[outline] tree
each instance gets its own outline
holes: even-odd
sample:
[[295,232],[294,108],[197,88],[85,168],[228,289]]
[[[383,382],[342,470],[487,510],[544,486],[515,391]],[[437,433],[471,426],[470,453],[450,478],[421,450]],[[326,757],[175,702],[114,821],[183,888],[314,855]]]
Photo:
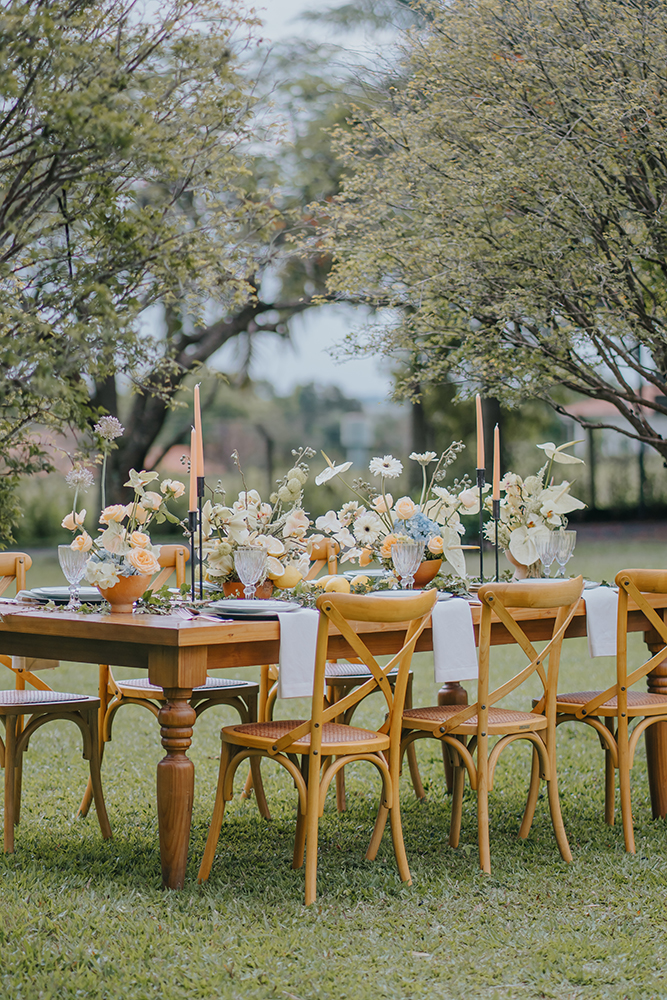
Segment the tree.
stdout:
[[[424,24],[407,35],[399,58],[403,75],[337,144],[349,174],[336,204],[323,206],[318,241],[337,255],[329,287],[334,294],[357,296],[387,308],[382,321],[352,343],[352,350],[384,351],[406,360],[410,375],[402,387],[451,379],[461,383],[463,395],[475,385],[513,406],[529,396],[543,398],[562,413],[569,394],[578,393],[612,403],[628,424],[620,433],[647,443],[667,459],[667,443],[656,428],[655,417],[667,414],[667,229],[664,209],[667,191],[667,5],[649,0],[426,0]],[[614,426],[601,419],[587,426]]]
[[0,536],[10,540],[14,509],[11,498],[19,474],[49,467],[49,457],[34,427],[84,426],[94,416],[89,387],[121,370],[154,392],[158,378],[170,379],[175,363],[160,340],[140,333],[136,318],[151,302],[187,301],[190,315],[201,318],[211,296],[231,307],[248,296],[247,236],[269,228],[276,213],[266,199],[247,191],[247,150],[253,101],[235,65],[234,45],[248,43],[249,24],[223,0],[167,0],[142,21],[133,0],[10,0],[0,15],[0,441]]

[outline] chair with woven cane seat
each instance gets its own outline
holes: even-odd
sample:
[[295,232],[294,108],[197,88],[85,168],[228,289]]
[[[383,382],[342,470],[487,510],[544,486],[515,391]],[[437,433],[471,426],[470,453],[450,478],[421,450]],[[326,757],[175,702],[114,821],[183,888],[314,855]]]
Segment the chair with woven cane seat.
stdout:
[[[147,677],[117,680],[108,665],[100,665],[99,689],[102,708],[100,723],[100,756],[102,757],[105,743],[111,741],[113,723],[118,710],[126,705],[136,705],[146,708],[157,718],[164,696],[163,689],[150,683]],[[197,718],[206,710],[215,706],[224,705],[235,708],[243,723],[257,721],[257,701],[259,686],[256,682],[227,678],[207,677],[206,684],[194,689],[190,701]],[[158,557],[162,570],[151,583],[150,590],[154,592],[164,585],[175,570],[177,587],[185,582],[186,568],[189,552],[185,545],[162,545]],[[270,818],[259,771],[257,766],[254,783],[258,808],[265,818]],[[78,814],[85,817],[91,804],[92,787],[89,781]]]
[[[351,657],[348,661],[328,661],[325,676],[328,701],[332,703],[343,700],[352,689],[365,683],[370,677],[368,668],[357,658]],[[311,557],[314,561],[305,580],[314,580],[319,571],[326,566],[328,573],[336,574],[337,568],[338,543],[331,539],[324,539],[312,548]],[[267,693],[264,699],[260,690],[259,720],[272,720],[278,687],[278,665],[271,665],[262,669],[267,672],[261,683],[265,683]],[[420,800],[426,798],[418,767],[415,749],[411,744],[407,752],[409,770],[416,797]],[[344,769],[336,773],[336,798],[338,811],[346,811],[346,802]],[[355,702],[346,713],[337,717],[336,721],[347,725],[351,724],[352,717],[359,703]],[[412,707],[413,672],[409,671],[405,703],[408,708]],[[389,676],[390,686],[395,683],[396,671]]]
[[[626,852],[635,853],[635,844],[631,800],[630,774],[638,741],[647,728],[667,718],[667,696],[632,689],[667,657],[667,625],[652,607],[644,594],[667,594],[667,573],[660,570],[629,569],[618,572],[615,581],[619,588],[617,623],[617,653],[616,682],[604,691],[589,691],[558,694],[556,701],[557,724],[571,721],[583,723],[596,730],[605,753],[605,820],[611,826],[614,821],[615,771],[619,772],[621,811]],[[651,650],[657,650],[649,660],[628,673],[627,629],[630,603],[643,613],[647,620],[647,631],[651,631]],[[533,780],[523,821],[530,826],[537,796]]]
[[[555,734],[556,730],[556,695],[561,646],[566,629],[573,617],[583,588],[583,578],[572,580],[483,585],[478,593],[482,606],[479,640],[479,675],[476,701],[468,706],[446,705],[405,710],[403,717],[403,751],[412,741],[425,737],[439,739],[449,747],[453,773],[452,804],[449,844],[458,847],[461,826],[463,790],[466,770],[472,787],[477,795],[478,835],[480,868],[490,874],[488,796],[493,787],[494,772],[500,754],[510,744],[521,739],[530,741],[539,759],[541,777],[546,779],[552,823],[560,852],[564,860],[571,861],[571,854],[561,816],[557,782]],[[502,623],[530,662],[512,678],[494,690],[489,691],[489,676],[491,628],[493,616]],[[520,612],[523,608],[556,609],[552,637],[541,653],[537,652],[520,625]],[[532,712],[516,711],[495,706],[535,674],[540,678],[544,693]],[[523,838],[527,836],[529,829],[523,824],[518,834]],[[392,762],[395,781],[401,760]],[[490,751],[489,737],[499,737]],[[509,609],[520,611],[514,616]]]
[[[234,774],[242,761],[250,757],[274,759],[284,767],[295,782],[299,801],[293,860],[293,868],[301,868],[306,851],[305,903],[310,905],[316,898],[318,830],[328,787],[338,771],[352,761],[365,760],[375,765],[382,777],[381,807],[390,815],[394,849],[401,879],[409,883],[410,874],[403,844],[398,793],[386,761],[392,742],[400,741],[400,727],[411,658],[418,638],[429,620],[437,594],[432,591],[403,599],[325,593],[318,598],[319,622],[315,660],[311,717],[306,720],[285,720],[227,727],[221,731],[222,749],[214,810],[199,876],[200,883],[209,877],[220,833],[226,801],[232,799]],[[352,650],[368,667],[370,675],[364,684],[354,689],[341,701],[330,706],[323,697],[330,624],[339,631]],[[361,622],[404,622],[407,628],[404,644],[385,667],[380,666],[352,625]],[[335,723],[335,718],[376,689],[382,690],[388,710],[386,720],[377,732]],[[398,666],[398,675],[392,690],[387,677],[394,666]]]

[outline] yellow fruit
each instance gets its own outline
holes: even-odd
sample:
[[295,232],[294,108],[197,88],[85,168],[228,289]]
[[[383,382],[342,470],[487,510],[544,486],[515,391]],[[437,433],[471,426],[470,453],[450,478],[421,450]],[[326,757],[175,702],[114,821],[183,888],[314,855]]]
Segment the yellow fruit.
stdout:
[[350,593],[350,582],[345,577],[339,576],[334,576],[329,580],[325,586],[325,592]]
[[331,574],[327,574],[329,575],[324,575],[310,582],[315,586],[324,588],[329,581],[334,578]]
[[294,566],[287,566],[283,574],[280,576],[274,579],[275,586],[281,589],[287,589],[295,587],[303,577],[299,570]]
[[366,586],[370,583],[369,577],[363,574],[359,574],[351,580],[351,586]]

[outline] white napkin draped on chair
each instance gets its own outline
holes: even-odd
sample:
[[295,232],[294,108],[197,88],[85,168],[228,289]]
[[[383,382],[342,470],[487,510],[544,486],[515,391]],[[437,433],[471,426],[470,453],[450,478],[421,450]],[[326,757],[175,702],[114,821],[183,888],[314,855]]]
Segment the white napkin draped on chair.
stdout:
[[319,613],[311,608],[278,614],[280,629],[279,675],[277,697],[282,698],[308,698],[312,696]]
[[589,589],[585,589],[582,595],[586,606],[586,625],[589,653],[590,657],[611,656],[616,656],[617,650],[617,626],[618,594],[617,590],[604,586]]

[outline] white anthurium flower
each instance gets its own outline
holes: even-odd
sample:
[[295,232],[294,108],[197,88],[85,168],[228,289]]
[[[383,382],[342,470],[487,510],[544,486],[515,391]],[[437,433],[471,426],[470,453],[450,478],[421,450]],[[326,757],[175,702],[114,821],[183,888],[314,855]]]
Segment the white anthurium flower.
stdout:
[[357,547],[353,547],[343,553],[340,557],[340,562],[343,563],[355,560],[359,558],[362,554],[362,549]]
[[542,523],[533,527],[520,526],[510,533],[509,550],[513,557],[521,564],[528,566],[537,561],[539,557],[535,543],[535,538],[539,535],[544,535],[549,533],[549,529]]
[[352,462],[347,462],[340,465],[330,465],[315,477],[315,482],[318,486],[325,483],[337,475],[346,471],[352,466]]
[[562,445],[557,447],[553,442],[548,442],[536,445],[539,449],[543,450],[548,458],[559,464],[585,464],[583,460],[575,456],[564,453],[564,449],[571,447],[582,442],[581,440],[574,440],[566,442]]
[[586,504],[580,500],[570,495],[569,491],[571,484],[568,482],[564,482],[557,486],[547,487],[540,494],[538,499],[541,504],[540,513],[544,516],[548,517],[551,513],[560,515],[566,514],[572,511],[585,508]]
[[333,535],[334,539],[339,542],[340,545],[344,547],[356,547],[356,542],[354,537],[348,528],[341,526],[339,530]]
[[317,518],[315,523],[316,527],[319,531],[324,531],[328,533],[332,533],[339,530],[342,526],[340,521],[337,516],[335,511],[330,510],[324,515],[322,515]]
[[466,566],[464,553],[460,546],[461,544],[459,533],[455,528],[448,526],[443,529],[441,533],[443,540],[443,556],[457,575],[462,578],[466,578]]

